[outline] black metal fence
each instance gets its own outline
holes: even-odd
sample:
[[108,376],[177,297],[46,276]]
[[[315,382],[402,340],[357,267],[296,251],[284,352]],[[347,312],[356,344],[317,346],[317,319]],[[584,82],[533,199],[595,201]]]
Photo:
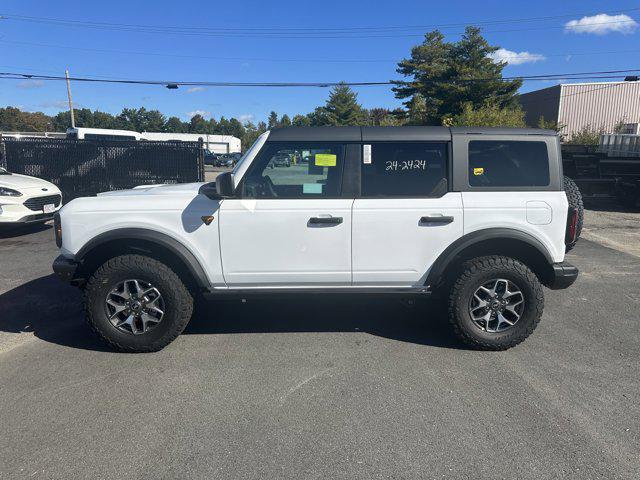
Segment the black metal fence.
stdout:
[[201,142],[170,142],[48,139],[26,138],[20,139],[0,138],[0,165],[11,172],[37,177],[52,182],[61,189],[65,203],[79,196],[90,196],[100,192],[131,188],[138,185],[169,183],[180,183],[204,181],[204,150]]

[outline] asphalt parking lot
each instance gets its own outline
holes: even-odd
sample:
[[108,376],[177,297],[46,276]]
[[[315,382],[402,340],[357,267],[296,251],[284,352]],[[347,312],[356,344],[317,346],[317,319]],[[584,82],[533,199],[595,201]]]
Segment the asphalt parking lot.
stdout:
[[579,279],[569,291],[546,291],[545,316],[533,336],[516,348],[502,353],[469,351],[455,341],[445,323],[441,307],[425,301],[412,306],[394,300],[341,298],[226,301],[208,303],[179,339],[159,353],[141,355],[111,353],[91,332],[82,319],[79,291],[54,279],[49,265],[57,254],[50,226],[0,235],[0,479],[29,478],[486,478],[551,479],[638,478],[640,464],[640,258],[630,246],[640,231],[640,215],[628,214],[630,227],[616,230],[616,213],[589,212],[585,236],[567,258],[582,270]]

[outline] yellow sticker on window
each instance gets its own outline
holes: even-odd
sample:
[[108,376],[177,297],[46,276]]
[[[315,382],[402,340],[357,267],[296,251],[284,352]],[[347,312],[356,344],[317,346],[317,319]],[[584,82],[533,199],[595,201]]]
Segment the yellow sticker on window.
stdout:
[[484,168],[480,167],[481,168],[474,168],[473,171],[474,176],[479,176],[484,174]]
[[325,167],[329,167],[336,166],[337,160],[337,156],[334,154],[315,154],[315,159],[314,161],[316,166]]

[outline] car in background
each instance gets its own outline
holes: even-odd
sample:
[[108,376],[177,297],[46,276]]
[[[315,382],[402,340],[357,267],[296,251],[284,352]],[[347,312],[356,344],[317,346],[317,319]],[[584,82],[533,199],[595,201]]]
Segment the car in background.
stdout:
[[215,153],[205,150],[204,155],[204,164],[206,165],[217,166],[218,158],[219,160],[219,155]]
[[277,155],[272,158],[269,164],[269,168],[280,167],[291,167],[291,159],[289,155],[287,154],[279,154],[281,155]]
[[62,202],[62,193],[53,183],[34,177],[10,173],[0,166],[0,226],[31,223],[42,223],[53,219],[54,214],[60,209]]
[[228,167],[232,168],[236,165],[238,161],[241,157],[241,153],[227,153],[229,154],[224,154],[219,157],[219,166]]

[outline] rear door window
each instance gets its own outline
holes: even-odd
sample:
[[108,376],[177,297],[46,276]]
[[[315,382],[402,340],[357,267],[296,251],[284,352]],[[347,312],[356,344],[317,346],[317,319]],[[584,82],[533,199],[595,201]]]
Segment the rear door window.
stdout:
[[474,187],[527,187],[548,186],[550,182],[549,167],[549,158],[546,143],[541,141],[483,141],[469,141],[469,161],[468,170],[469,186]]
[[363,157],[361,173],[361,194],[362,198],[383,197],[438,197],[444,195],[447,191],[447,169],[448,143],[391,142],[389,143],[374,143],[363,146]]

